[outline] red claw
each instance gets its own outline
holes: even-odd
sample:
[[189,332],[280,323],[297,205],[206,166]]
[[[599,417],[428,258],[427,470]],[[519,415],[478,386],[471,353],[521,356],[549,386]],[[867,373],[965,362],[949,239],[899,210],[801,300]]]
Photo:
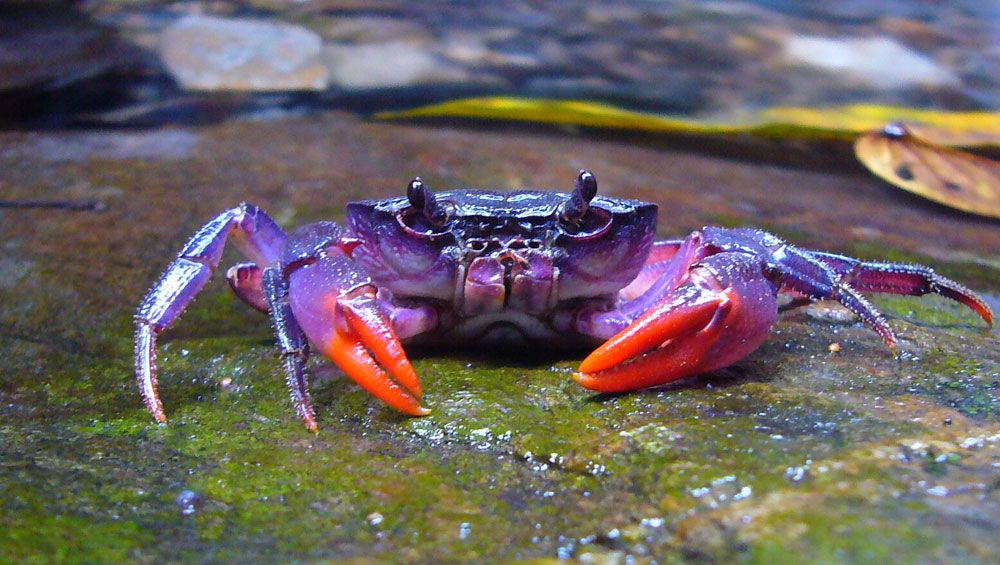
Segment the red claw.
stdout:
[[372,297],[362,296],[353,299],[339,298],[328,303],[333,318],[340,312],[346,322],[346,330],[335,324],[327,339],[315,343],[320,351],[338,365],[345,373],[373,395],[399,411],[412,416],[428,415],[431,411],[420,405],[421,391],[417,377],[388,321]]
[[693,301],[685,303],[682,296],[661,303],[639,318],[624,330],[611,338],[583,361],[578,372],[572,376],[575,381],[586,388],[605,393],[623,392],[665,384],[701,372],[707,353],[716,346],[719,334],[724,327],[736,301],[733,292],[727,289],[721,293],[699,293]]
[[656,348],[673,338],[692,333],[706,326],[720,307],[728,298],[724,295],[701,295],[692,302],[685,302],[685,297],[673,297],[660,303],[637,319],[621,332],[608,340],[589,355],[580,365],[580,373],[594,373],[608,369]]
[[383,365],[398,381],[405,389],[418,399],[422,396],[419,380],[388,320],[372,299],[366,298],[340,301],[346,321],[349,326],[371,352],[377,361]]

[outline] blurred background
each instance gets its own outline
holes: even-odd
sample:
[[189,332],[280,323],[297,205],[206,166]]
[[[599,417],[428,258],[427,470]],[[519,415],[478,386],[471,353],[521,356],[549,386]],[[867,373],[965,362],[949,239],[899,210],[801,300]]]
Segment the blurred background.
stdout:
[[1000,4],[979,0],[902,0],[819,2],[752,0],[732,2],[681,0],[657,1],[536,2],[517,0],[486,2],[359,0],[144,1],[95,0],[65,1],[4,2],[0,15],[0,124],[9,127],[63,127],[90,124],[126,125],[189,122],[345,108],[362,112],[403,108],[465,96],[494,95],[597,100],[632,109],[727,120],[765,108],[780,106],[826,107],[857,102],[955,110],[1000,108]]

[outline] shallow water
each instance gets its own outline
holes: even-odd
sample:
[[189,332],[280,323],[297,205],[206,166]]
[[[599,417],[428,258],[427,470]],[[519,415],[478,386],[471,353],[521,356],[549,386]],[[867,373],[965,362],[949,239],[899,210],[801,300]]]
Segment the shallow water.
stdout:
[[994,3],[975,0],[936,3],[895,1],[803,3],[763,0],[736,2],[632,2],[542,3],[507,0],[486,3],[381,1],[365,3],[322,0],[254,0],[250,2],[128,2],[93,0],[73,9],[23,5],[3,8],[0,46],[7,55],[0,65],[0,126],[59,127],[100,124],[113,126],[213,122],[237,116],[299,115],[332,108],[372,111],[408,107],[464,96],[498,95],[603,101],[630,108],[710,119],[736,119],[763,108],[779,106],[826,107],[857,103],[960,110],[1000,108],[1000,11]]

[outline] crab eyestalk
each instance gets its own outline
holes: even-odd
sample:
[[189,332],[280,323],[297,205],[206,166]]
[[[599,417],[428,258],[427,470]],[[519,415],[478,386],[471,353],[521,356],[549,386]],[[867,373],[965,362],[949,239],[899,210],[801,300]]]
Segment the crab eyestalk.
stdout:
[[597,184],[596,177],[588,170],[581,170],[576,179],[573,192],[571,193],[569,201],[563,204],[560,216],[563,220],[574,224],[580,220],[586,213],[589,207],[590,201],[596,196],[597,190]]
[[420,177],[416,177],[408,184],[407,196],[410,203],[414,208],[421,211],[428,222],[437,227],[443,226],[448,221],[448,212],[446,208],[438,202],[434,194],[423,182]]

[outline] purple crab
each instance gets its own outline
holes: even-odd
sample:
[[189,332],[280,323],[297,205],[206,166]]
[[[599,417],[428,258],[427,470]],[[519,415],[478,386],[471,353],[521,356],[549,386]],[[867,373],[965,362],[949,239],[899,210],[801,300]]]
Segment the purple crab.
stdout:
[[272,318],[294,407],[308,429],[317,430],[304,367],[314,347],[375,396],[406,415],[427,415],[418,378],[402,347],[403,342],[455,345],[479,343],[533,343],[548,347],[598,346],[581,364],[573,379],[591,391],[620,392],[650,387],[730,365],[750,354],[765,340],[778,315],[778,293],[791,293],[795,305],[822,298],[838,301],[859,316],[894,350],[897,342],[884,317],[862,296],[862,291],[915,295],[937,293],[970,307],[992,327],[991,309],[974,292],[924,266],[865,262],[839,255],[800,249],[760,229],[707,227],[678,240],[654,241],[658,207],[652,203],[598,196],[595,175],[581,170],[572,192],[459,190],[434,194],[418,177],[409,184],[405,197],[349,203],[345,228],[333,222],[316,222],[287,234],[262,210],[248,202],[220,213],[195,234],[144,298],[136,315],[135,369],[144,402],[158,423],[167,421],[157,391],[155,348],[157,335],[169,328],[216,271],[226,240],[232,241],[252,262],[235,265],[226,274],[232,290],[244,301]]

